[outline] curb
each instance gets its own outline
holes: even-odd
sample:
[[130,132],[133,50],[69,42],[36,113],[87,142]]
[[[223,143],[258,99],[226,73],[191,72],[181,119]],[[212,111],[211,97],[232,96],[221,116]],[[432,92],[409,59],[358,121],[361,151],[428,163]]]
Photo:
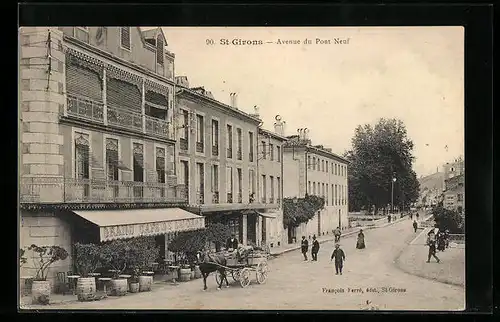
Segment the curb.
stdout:
[[[377,226],[378,225],[372,226],[360,227],[358,228],[365,230],[363,231],[374,229],[387,227],[408,219],[406,216],[405,217],[396,219],[395,221],[391,221],[391,223],[387,223]],[[292,248],[286,249],[282,251],[275,253],[271,253],[271,257],[274,258],[289,252],[300,249],[300,244],[299,246],[295,246]],[[343,234],[342,237],[348,237],[355,234],[359,232],[358,230],[354,231],[353,231]],[[320,244],[332,241],[334,240],[334,237],[325,240],[319,241]]]

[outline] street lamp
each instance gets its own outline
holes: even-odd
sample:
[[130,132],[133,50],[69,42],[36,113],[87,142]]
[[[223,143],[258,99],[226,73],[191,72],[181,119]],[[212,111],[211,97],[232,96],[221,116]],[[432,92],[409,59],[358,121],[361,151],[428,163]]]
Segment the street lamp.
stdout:
[[396,177],[393,177],[391,183],[391,213],[394,213],[393,199],[394,195],[394,184],[396,181],[397,180]]

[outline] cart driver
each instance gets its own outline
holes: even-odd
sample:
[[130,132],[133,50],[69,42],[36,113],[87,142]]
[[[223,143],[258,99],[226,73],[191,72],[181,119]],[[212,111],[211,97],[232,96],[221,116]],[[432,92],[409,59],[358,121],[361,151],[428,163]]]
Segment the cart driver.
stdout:
[[229,251],[237,250],[238,248],[238,244],[239,244],[237,239],[235,238],[235,234],[232,234],[230,239],[229,237],[226,243],[226,249]]

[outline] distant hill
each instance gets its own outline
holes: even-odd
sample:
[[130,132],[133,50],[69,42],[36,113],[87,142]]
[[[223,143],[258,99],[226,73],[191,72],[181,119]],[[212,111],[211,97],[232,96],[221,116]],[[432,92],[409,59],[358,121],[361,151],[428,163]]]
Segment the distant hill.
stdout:
[[421,191],[430,190],[436,190],[441,191],[444,187],[444,173],[442,172],[436,172],[436,173],[423,177],[419,178],[418,180],[420,184],[420,189]]

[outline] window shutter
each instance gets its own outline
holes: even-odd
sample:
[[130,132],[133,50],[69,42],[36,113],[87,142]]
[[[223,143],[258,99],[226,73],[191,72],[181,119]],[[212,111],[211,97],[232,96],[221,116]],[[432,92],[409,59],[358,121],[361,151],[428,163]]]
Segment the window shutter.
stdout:
[[121,27],[121,45],[122,47],[130,50],[131,45],[130,42],[130,27]]

